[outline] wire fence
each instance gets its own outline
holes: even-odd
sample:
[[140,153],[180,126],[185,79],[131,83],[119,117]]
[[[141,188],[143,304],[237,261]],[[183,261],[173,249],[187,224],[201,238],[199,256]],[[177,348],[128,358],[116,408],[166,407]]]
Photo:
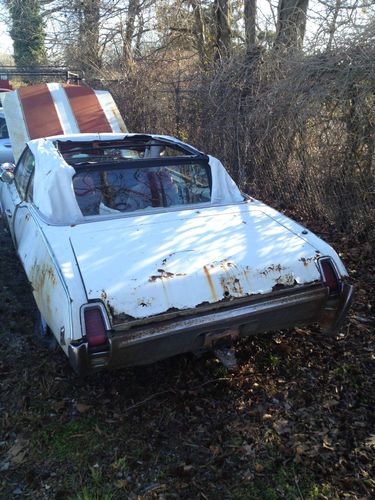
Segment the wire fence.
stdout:
[[125,115],[129,130],[173,134],[220,158],[244,191],[254,196],[282,207],[294,209],[307,219],[318,218],[339,229],[361,239],[375,239],[375,42],[370,36],[337,51],[307,57],[282,59],[280,54],[255,54],[249,59],[233,58],[224,62],[209,73],[196,71],[193,64],[182,67],[177,63],[159,61],[154,65],[137,65],[137,69],[120,82],[110,85],[118,103]]

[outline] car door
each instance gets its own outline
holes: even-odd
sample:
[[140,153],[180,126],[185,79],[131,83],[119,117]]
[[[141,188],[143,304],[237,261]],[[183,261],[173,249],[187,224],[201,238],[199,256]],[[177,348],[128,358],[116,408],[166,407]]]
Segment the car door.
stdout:
[[34,157],[28,146],[24,151],[19,160],[14,171],[14,182],[10,183],[6,183],[3,187],[2,199],[4,211],[14,243],[17,246],[15,235],[17,212],[19,208],[24,202],[29,184],[33,176],[35,165]]

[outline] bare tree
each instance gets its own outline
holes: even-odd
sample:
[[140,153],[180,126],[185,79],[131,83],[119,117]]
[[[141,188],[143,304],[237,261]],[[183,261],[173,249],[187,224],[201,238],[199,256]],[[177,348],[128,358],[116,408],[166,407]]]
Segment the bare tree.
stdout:
[[100,0],[78,0],[76,3],[76,7],[79,20],[79,41],[81,49],[81,54],[83,67],[86,71],[93,68],[97,68],[101,66],[99,39],[100,31]]
[[244,0],[244,10],[245,32],[246,50],[248,54],[254,49],[256,42],[256,24],[257,0]]
[[201,66],[205,67],[207,61],[206,44],[206,29],[203,16],[202,9],[201,0],[190,0],[193,10],[194,14],[195,34],[198,53]]
[[298,50],[302,49],[306,26],[307,11],[309,0],[279,0],[278,12],[277,31],[275,42],[275,47],[289,49]]
[[127,18],[125,31],[123,45],[123,56],[125,64],[129,67],[131,64],[133,58],[132,43],[134,35],[135,29],[135,25],[136,17],[139,16],[140,6],[140,0],[129,0]]
[[231,50],[231,7],[230,0],[214,0],[214,8],[216,27],[216,50],[217,48],[216,57],[218,58],[229,55]]

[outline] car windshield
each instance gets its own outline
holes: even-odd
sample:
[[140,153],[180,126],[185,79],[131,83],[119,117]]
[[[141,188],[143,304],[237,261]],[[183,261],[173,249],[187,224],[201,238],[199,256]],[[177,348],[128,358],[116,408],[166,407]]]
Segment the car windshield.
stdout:
[[[142,160],[134,161],[128,165],[124,163],[108,165],[102,164],[100,168],[83,164],[80,168],[76,168],[77,172],[73,179],[73,186],[78,204],[84,216],[97,215],[102,215],[119,212],[128,212],[159,207],[166,207],[183,206],[200,203],[209,203],[211,199],[211,181],[210,168],[207,161],[190,159],[186,160],[169,158],[163,162],[159,160],[146,162]],[[137,165],[140,161],[144,165]]]

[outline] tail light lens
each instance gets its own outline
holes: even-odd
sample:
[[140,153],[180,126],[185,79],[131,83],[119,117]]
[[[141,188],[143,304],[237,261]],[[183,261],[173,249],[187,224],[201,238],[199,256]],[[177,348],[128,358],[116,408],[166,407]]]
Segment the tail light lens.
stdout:
[[89,347],[94,347],[108,343],[107,342],[107,338],[105,324],[102,313],[99,307],[94,306],[92,307],[86,307],[84,310],[84,318],[85,332],[87,340]]
[[341,284],[335,268],[333,263],[332,263],[331,259],[327,258],[320,260],[320,264],[323,275],[324,281],[328,287],[331,294],[339,292],[341,288]]

